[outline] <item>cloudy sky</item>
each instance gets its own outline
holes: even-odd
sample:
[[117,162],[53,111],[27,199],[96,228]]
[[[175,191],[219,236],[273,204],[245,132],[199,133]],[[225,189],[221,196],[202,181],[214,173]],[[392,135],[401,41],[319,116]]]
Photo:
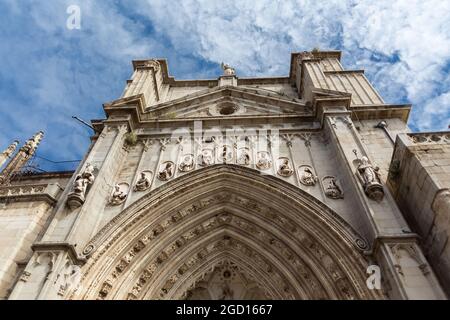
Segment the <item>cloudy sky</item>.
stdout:
[[[353,0],[313,1],[300,0],[206,1],[131,0],[117,1],[89,0],[56,0],[52,1],[16,0],[0,0],[0,149],[4,149],[13,139],[25,140],[35,132],[42,129],[47,133],[38,151],[40,156],[55,160],[81,159],[89,143],[90,130],[71,119],[73,114],[87,120],[103,118],[102,103],[118,98],[132,72],[131,59],[162,57],[169,59],[170,73],[178,79],[215,78],[221,74],[219,63],[225,61],[235,67],[239,76],[288,75],[290,53],[314,48],[343,50],[343,63],[346,68],[365,69],[368,77],[388,103],[413,103],[413,111],[409,124],[413,130],[445,130],[450,122],[450,1],[434,0]],[[66,27],[67,9],[71,5],[78,5],[81,10],[81,30],[70,30]]]

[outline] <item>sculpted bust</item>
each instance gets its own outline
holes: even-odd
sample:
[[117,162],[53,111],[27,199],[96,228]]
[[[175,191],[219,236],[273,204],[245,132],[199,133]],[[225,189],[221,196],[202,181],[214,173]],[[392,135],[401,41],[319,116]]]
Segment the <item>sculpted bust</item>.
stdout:
[[300,172],[300,182],[305,185],[308,186],[314,186],[316,183],[318,179],[316,175],[313,172],[312,168],[311,168],[308,166],[303,166],[299,168]]
[[163,181],[166,181],[173,177],[174,171],[174,166],[173,162],[169,161],[164,163],[163,163],[160,170],[158,174],[158,178]]
[[212,151],[208,149],[203,149],[201,152],[200,156],[199,154],[199,164],[203,166],[211,165],[213,161],[213,158]]
[[281,161],[278,171],[279,175],[286,177],[292,175],[293,171],[293,170],[290,166],[289,159],[285,158],[281,158],[280,161]]
[[114,189],[111,200],[111,204],[116,205],[120,204],[125,200],[127,196],[127,192],[126,192],[122,189],[122,185],[118,184],[116,184],[114,188]]
[[330,176],[328,176],[323,178],[323,180],[325,195],[330,198],[335,199],[342,199],[343,197],[343,193],[340,187],[337,182],[337,178]]
[[183,172],[186,172],[192,170],[194,167],[194,159],[193,155],[189,154],[183,156],[183,160],[181,162],[179,166],[179,170]]
[[150,172],[148,172],[144,171],[140,173],[140,177],[136,183],[135,188],[136,191],[143,191],[149,188],[151,183],[149,175],[150,175]]
[[258,160],[256,165],[258,169],[265,170],[269,169],[271,167],[272,163],[271,159],[269,157],[269,153],[265,151],[258,153]]

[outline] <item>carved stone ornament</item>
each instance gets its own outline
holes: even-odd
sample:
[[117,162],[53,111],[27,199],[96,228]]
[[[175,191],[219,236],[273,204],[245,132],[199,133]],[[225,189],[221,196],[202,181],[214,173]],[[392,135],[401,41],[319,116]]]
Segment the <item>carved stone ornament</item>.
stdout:
[[203,166],[207,166],[213,164],[214,162],[213,150],[211,149],[203,149],[198,157],[198,161],[199,165]]
[[257,160],[256,167],[261,170],[267,170],[271,168],[272,166],[272,161],[270,158],[270,153],[266,151],[262,151],[257,153]]
[[237,164],[245,166],[247,166],[249,165],[251,161],[249,149],[244,147],[245,148],[240,148],[238,151]]
[[40,131],[34,135],[33,138],[29,139],[25,144],[20,150],[23,152],[24,152],[29,155],[32,155],[41,141],[43,137],[44,133],[41,131]]
[[235,74],[235,69],[231,67],[231,66],[227,64],[222,62],[221,65],[221,67],[224,71],[224,76],[234,76]]
[[370,163],[367,157],[363,156],[360,160],[357,169],[358,176],[363,186],[365,192],[368,197],[373,200],[377,201],[381,201],[384,196],[384,192],[383,187],[380,181],[379,167],[373,167]]
[[303,185],[308,186],[314,186],[318,180],[318,178],[316,174],[315,176],[314,170],[311,166],[307,165],[303,165],[298,168],[298,169],[300,181]]
[[178,169],[182,172],[187,172],[193,170],[195,165],[194,160],[194,156],[191,154],[186,154],[182,156],[182,159],[179,165]]
[[325,176],[322,180],[322,185],[326,196],[333,199],[340,199],[344,198],[342,189],[339,185],[338,181],[337,180],[334,176]]
[[285,157],[282,157],[278,159],[277,164],[278,168],[277,172],[280,176],[287,177],[291,176],[293,173],[294,172],[291,166],[290,161],[289,159]]
[[170,179],[174,176],[175,170],[175,164],[171,161],[167,161],[161,164],[160,165],[158,175],[158,179],[163,180],[161,181],[166,181]]
[[148,170],[145,170],[140,173],[139,177],[136,182],[134,189],[136,191],[144,191],[148,189],[151,185],[151,181],[153,174],[152,172]]
[[149,67],[153,68],[155,72],[158,72],[160,68],[160,65],[158,61],[156,60],[150,60],[145,62],[145,67]]
[[20,141],[16,140],[10,145],[9,145],[7,149],[2,153],[5,157],[9,157],[13,154],[17,147],[19,142]]
[[88,186],[92,184],[95,180],[94,171],[94,167],[88,163],[85,168],[83,172],[77,175],[72,185],[72,191],[68,194],[68,198],[67,202],[68,206],[72,209],[82,206],[85,201]]
[[113,205],[118,205],[122,203],[126,200],[128,194],[129,188],[129,184],[127,183],[119,183],[114,186],[114,188],[111,197],[110,204]]
[[219,149],[217,155],[217,161],[220,163],[229,163],[233,161],[233,149],[231,146],[227,145],[224,145],[220,148]]

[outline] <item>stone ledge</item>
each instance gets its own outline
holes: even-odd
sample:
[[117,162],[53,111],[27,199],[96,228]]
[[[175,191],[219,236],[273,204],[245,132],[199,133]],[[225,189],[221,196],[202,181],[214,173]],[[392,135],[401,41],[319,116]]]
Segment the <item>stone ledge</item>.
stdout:
[[52,205],[56,203],[63,189],[57,182],[53,184],[38,184],[34,185],[14,186],[10,186],[0,187],[0,202],[43,201],[47,202]]

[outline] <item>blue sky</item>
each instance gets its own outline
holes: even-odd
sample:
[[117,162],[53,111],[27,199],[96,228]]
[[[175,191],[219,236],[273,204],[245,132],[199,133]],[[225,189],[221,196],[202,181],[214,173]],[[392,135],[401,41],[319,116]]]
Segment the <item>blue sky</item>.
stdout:
[[[215,78],[221,74],[220,62],[225,61],[235,67],[239,76],[288,75],[290,53],[314,48],[343,50],[343,65],[347,68],[365,69],[368,77],[388,103],[412,103],[414,107],[409,124],[413,130],[445,130],[450,123],[450,1],[392,1],[388,0],[370,1],[288,1],[259,0],[255,1],[205,1],[129,0],[125,1],[77,0],[40,1],[26,0],[0,0],[0,148],[4,149],[16,137],[23,142],[36,131],[44,130],[46,135],[39,149],[38,155],[55,160],[81,159],[89,143],[90,130],[71,119],[73,114],[87,120],[103,117],[102,103],[118,98],[132,72],[131,59],[161,57],[168,58],[170,73],[178,79]],[[68,5],[78,5],[81,9],[81,30],[66,29]]]

